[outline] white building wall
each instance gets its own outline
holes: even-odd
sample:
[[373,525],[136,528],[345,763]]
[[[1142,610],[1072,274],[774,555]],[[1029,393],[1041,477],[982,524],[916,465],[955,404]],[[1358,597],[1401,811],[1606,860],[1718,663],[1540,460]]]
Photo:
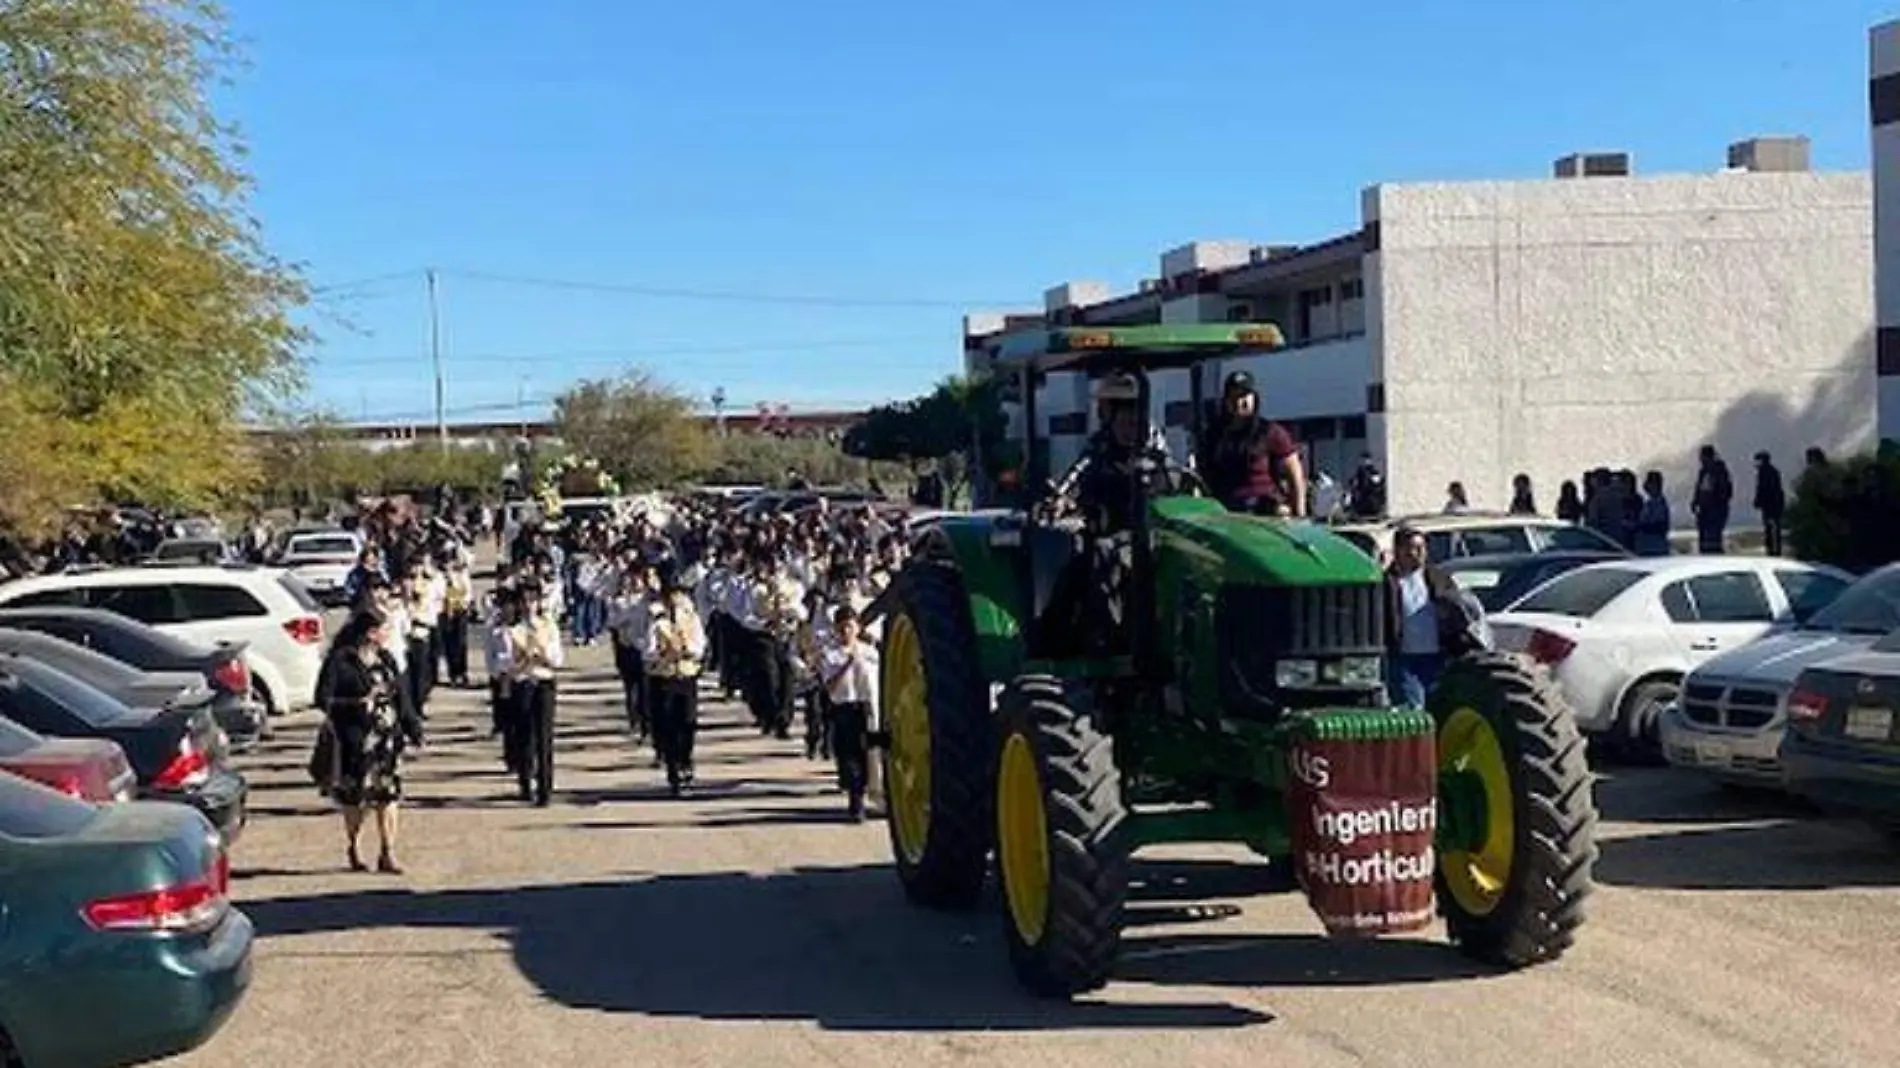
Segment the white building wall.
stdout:
[[1378,221],[1379,252],[1367,258],[1368,329],[1387,410],[1369,428],[1388,471],[1395,512],[1436,510],[1450,481],[1463,481],[1477,507],[1503,507],[1515,472],[1530,474],[1544,509],[1553,507],[1559,483],[1595,466],[1664,471],[1679,524],[1688,521],[1687,498],[1699,446],[1711,442],[1725,455],[1737,480],[1737,521],[1747,521],[1753,452],[1768,449],[1787,472],[1797,470],[1805,447],[1818,444],[1832,452],[1867,446],[1874,433],[1870,182],[1868,174],[1737,173],[1733,174],[1379,186],[1366,192],[1367,219]]
[[[1900,122],[1877,105],[1872,117],[1871,150],[1874,191],[1875,270],[1876,312],[1885,373],[1877,379],[1879,434],[1881,438],[1900,441],[1900,316]],[[1900,20],[1877,26],[1870,33],[1870,81],[1876,101],[1881,97],[1882,79],[1900,79]]]

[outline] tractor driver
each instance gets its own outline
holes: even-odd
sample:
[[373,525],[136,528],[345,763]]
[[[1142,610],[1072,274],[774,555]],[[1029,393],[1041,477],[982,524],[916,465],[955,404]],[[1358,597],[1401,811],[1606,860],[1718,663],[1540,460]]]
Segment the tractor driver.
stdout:
[[1139,386],[1131,376],[1119,375],[1102,380],[1095,390],[1101,425],[1077,460],[1053,486],[1049,504],[1071,500],[1082,517],[1085,546],[1082,558],[1070,561],[1059,576],[1042,624],[1045,634],[1061,634],[1065,641],[1080,641],[1086,653],[1118,649],[1122,636],[1122,591],[1133,557],[1129,535],[1137,511],[1148,497],[1173,493],[1179,468],[1168,451],[1164,432],[1153,426],[1143,442]]

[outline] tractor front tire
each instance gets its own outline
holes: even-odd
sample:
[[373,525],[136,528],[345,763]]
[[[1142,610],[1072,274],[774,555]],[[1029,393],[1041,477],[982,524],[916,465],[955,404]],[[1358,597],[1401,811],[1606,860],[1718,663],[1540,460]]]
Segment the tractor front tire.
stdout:
[[1021,984],[1039,997],[1068,998],[1106,985],[1118,957],[1130,876],[1128,817],[1112,737],[1096,723],[1086,698],[1046,675],[1016,678],[1000,699],[996,802],[997,864],[1004,924],[1012,966]]
[[1573,944],[1593,888],[1597,815],[1585,742],[1567,701],[1532,664],[1509,654],[1479,653],[1450,663],[1427,699],[1438,733],[1441,811],[1447,798],[1463,798],[1465,841],[1440,841],[1436,881],[1437,901],[1452,940],[1469,957],[1497,966],[1520,968],[1556,959]]
[[908,900],[931,909],[970,909],[979,903],[988,868],[993,734],[987,688],[977,659],[977,640],[959,574],[947,561],[918,560],[900,575],[892,615],[885,621],[881,665],[882,729],[889,739],[885,752],[885,808],[897,870]]

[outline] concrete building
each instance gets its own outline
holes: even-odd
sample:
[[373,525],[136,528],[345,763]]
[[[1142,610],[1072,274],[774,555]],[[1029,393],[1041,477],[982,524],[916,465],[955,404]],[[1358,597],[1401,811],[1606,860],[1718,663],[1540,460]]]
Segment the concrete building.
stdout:
[[1870,34],[1870,83],[1871,157],[1874,187],[1875,275],[1877,338],[1879,433],[1883,439],[1900,441],[1900,20],[1874,27]]
[[[1595,466],[1664,471],[1682,523],[1700,445],[1713,443],[1729,461],[1738,485],[1738,521],[1748,515],[1751,455],[1765,448],[1789,471],[1810,444],[1839,452],[1868,446],[1875,432],[1871,188],[1867,173],[1813,174],[1804,138],[1764,138],[1733,144],[1715,173],[1637,177],[1626,153],[1582,153],[1556,161],[1551,180],[1380,184],[1362,191],[1359,229],[1304,248],[1201,241],[1163,254],[1158,276],[1119,296],[1095,282],[1051,288],[1040,311],[969,316],[965,324],[965,366],[981,371],[1002,334],[1014,329],[1186,321],[1275,320],[1290,339],[1286,350],[1236,360],[1262,387],[1264,413],[1293,427],[1318,468],[1343,478],[1365,451],[1386,469],[1395,511],[1430,511],[1442,507],[1448,482],[1463,481],[1477,507],[1505,507],[1513,474],[1528,472],[1547,511],[1561,482]],[[1075,455],[1091,426],[1086,383],[1054,375],[1038,400],[1055,467]],[[1156,384],[1158,412],[1184,447],[1189,383],[1181,373]],[[1212,396],[1228,367],[1208,367],[1205,389]]]

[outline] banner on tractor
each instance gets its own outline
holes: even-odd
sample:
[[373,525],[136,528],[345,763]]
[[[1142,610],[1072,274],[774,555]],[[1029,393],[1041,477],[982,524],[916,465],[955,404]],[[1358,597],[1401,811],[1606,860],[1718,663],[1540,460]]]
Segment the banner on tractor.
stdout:
[[1330,936],[1357,937],[1414,931],[1431,923],[1434,907],[1435,840],[1438,822],[1436,791],[1436,734],[1429,714],[1400,710],[1376,713],[1352,711],[1305,713],[1292,722],[1288,808],[1296,870],[1307,899]]

